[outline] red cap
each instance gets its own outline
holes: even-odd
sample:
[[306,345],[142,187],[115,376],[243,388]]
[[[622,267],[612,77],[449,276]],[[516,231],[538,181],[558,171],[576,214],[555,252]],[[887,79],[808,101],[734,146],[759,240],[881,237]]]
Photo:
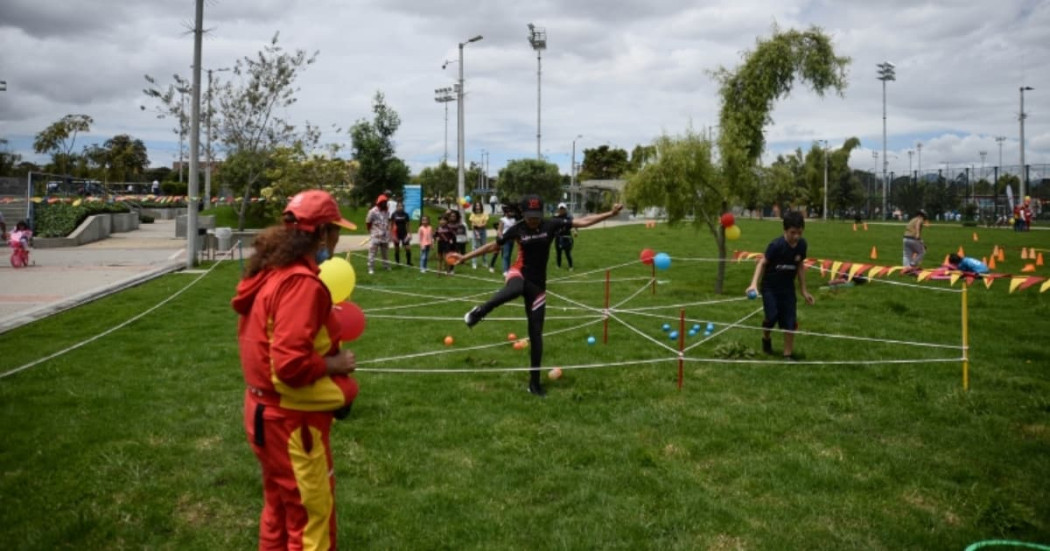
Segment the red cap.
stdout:
[[292,225],[306,231],[313,231],[322,225],[330,223],[352,230],[356,230],[357,226],[342,217],[335,199],[328,193],[321,190],[308,190],[300,193],[292,197],[283,214],[292,214],[296,220]]

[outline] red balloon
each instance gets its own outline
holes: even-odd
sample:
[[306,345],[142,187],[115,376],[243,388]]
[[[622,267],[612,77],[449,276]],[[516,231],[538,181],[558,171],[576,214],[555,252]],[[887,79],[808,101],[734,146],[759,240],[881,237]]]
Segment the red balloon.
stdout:
[[733,226],[735,223],[735,216],[731,213],[727,212],[722,215],[720,219],[720,224],[721,222],[722,227],[727,228]]
[[655,252],[651,249],[646,248],[641,251],[640,255],[640,259],[643,264],[648,265],[652,265]]
[[356,339],[364,332],[366,325],[366,319],[364,314],[360,307],[350,301],[346,301],[333,306],[333,315],[339,323],[340,327],[338,339],[343,342],[350,342]]

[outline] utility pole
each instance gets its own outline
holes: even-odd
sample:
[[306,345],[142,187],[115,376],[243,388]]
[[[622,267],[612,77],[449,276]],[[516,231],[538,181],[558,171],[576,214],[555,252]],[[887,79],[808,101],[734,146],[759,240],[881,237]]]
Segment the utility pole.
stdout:
[[465,45],[484,39],[480,34],[464,42],[459,43],[459,78],[457,94],[458,120],[458,135],[457,170],[457,197],[465,197],[465,169],[464,165],[465,161],[464,114],[464,65],[463,50]]
[[887,188],[888,182],[887,178],[888,162],[888,158],[886,153],[887,131],[886,100],[886,85],[887,81],[895,81],[895,65],[889,61],[877,64],[879,71],[878,79],[882,81],[883,85],[883,212],[885,217],[887,206]]
[[213,91],[212,93],[213,77],[213,72],[223,72],[230,71],[230,68],[208,69],[208,85],[206,117],[206,150],[205,187],[204,200],[205,208],[210,207],[211,195],[211,186],[212,166],[214,161],[213,156],[211,131],[213,114],[212,103]]
[[1019,116],[1020,126],[1020,168],[1021,172],[1020,185],[1020,191],[1017,199],[1022,202],[1027,192],[1027,186],[1028,172],[1025,163],[1025,137],[1024,128],[1026,115],[1024,109],[1024,92],[1034,90],[1029,86],[1020,86],[1020,112]]
[[186,268],[191,269],[196,265],[198,244],[197,209],[199,198],[199,157],[200,111],[201,57],[203,26],[203,6],[204,0],[196,0],[196,18],[194,30],[194,45],[191,110],[190,153],[190,167],[187,208],[187,224],[186,228],[187,242]]
[[828,200],[828,140],[822,140],[824,145],[823,151],[824,155],[824,190],[823,213],[823,221],[827,222]]
[[448,156],[448,103],[455,100],[457,97],[452,95],[453,87],[445,87],[443,88],[435,89],[435,101],[444,104],[444,153],[443,162],[447,164]]

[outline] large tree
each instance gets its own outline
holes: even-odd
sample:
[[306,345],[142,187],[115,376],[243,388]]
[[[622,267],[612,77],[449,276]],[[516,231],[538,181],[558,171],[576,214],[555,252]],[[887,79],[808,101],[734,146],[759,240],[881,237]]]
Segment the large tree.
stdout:
[[577,181],[619,179],[628,171],[629,165],[627,150],[619,148],[612,148],[606,144],[595,148],[589,148],[583,150],[583,159]]
[[[192,110],[187,107],[186,97],[192,93],[192,83],[185,77],[175,73],[172,78],[174,82],[162,88],[155,78],[149,75],[144,76],[149,86],[142,91],[146,96],[156,101],[155,114],[158,119],[170,119],[176,121],[172,132],[179,137],[179,178],[182,182],[184,155],[183,145],[188,139],[191,128],[190,114]],[[140,105],[140,109],[146,110],[146,105]]]
[[91,116],[83,114],[69,114],[49,126],[35,137],[33,146],[36,153],[41,154],[51,154],[55,171],[64,175],[68,174],[72,166],[76,165],[76,160],[73,151],[77,136],[80,132],[90,132],[90,125],[94,122]]
[[528,158],[527,159],[511,160],[499,173],[499,186],[502,198],[506,201],[518,201],[525,195],[532,194],[538,195],[548,202],[553,202],[560,198],[562,191],[562,179],[557,165],[550,162]]
[[436,167],[426,167],[421,171],[416,179],[417,183],[422,186],[422,191],[424,196],[437,198],[439,200],[444,200],[454,195],[456,191],[457,181],[457,169],[451,167],[448,163],[444,161]]
[[245,57],[237,61],[233,69],[233,79],[243,81],[239,83],[226,82],[216,87],[221,121],[218,126],[218,136],[228,152],[228,157],[235,157],[239,178],[233,190],[241,195],[241,201],[237,208],[239,228],[243,229],[252,196],[260,190],[265,180],[265,171],[272,166],[271,156],[279,147],[292,145],[317,131],[307,124],[305,132],[301,132],[281,115],[297,101],[296,95],[299,90],[294,83],[303,70],[315,61],[318,52],[308,56],[305,51],[286,52],[278,43],[277,33],[270,43],[253,57]]
[[[663,148],[671,159],[688,159],[690,164],[680,160],[663,162],[660,152],[654,165],[664,165],[660,173],[666,189],[661,191],[659,186],[636,183],[645,181],[645,168],[628,185],[630,202],[642,206],[661,206],[667,211],[670,224],[681,222],[685,212],[693,213],[695,225],[707,227],[717,244],[720,260],[725,258],[724,233],[718,223],[719,215],[733,199],[746,206],[757,205],[759,197],[759,178],[763,172],[757,164],[765,147],[764,126],[771,122],[770,113],[776,100],[787,95],[798,78],[805,82],[821,96],[830,87],[840,92],[845,85],[845,68],[849,60],[835,55],[829,38],[815,27],[805,32],[775,30],[771,38],[758,40],[755,51],[744,53],[744,63],[735,70],[720,69],[713,74],[720,81],[721,107],[718,146],[721,162],[721,175],[694,182],[669,183],[675,178],[700,178],[700,174],[714,173],[700,160],[711,147],[703,137],[691,132],[676,140],[662,138],[657,144],[658,153]],[[721,293],[724,277],[724,263],[719,263],[714,292]]]
[[17,167],[22,161],[21,155],[10,151],[8,147],[8,140],[0,137],[0,176],[18,176]]
[[338,157],[339,147],[335,145],[329,145],[324,153],[310,153],[317,145],[309,140],[300,140],[289,146],[278,147],[274,152],[265,175],[268,185],[261,190],[261,196],[266,199],[273,218],[279,216],[283,210],[287,199],[306,189],[323,189],[339,199],[349,195],[354,169],[351,162]]
[[382,192],[387,191],[399,194],[409,179],[410,172],[406,164],[400,159],[396,157],[393,137],[400,125],[400,118],[396,111],[387,105],[383,94],[378,90],[373,99],[373,121],[360,119],[350,129],[354,159],[361,163],[354,194],[362,202],[369,203]]
[[831,88],[841,95],[846,83],[845,71],[850,58],[836,56],[829,37],[815,26],[806,31],[791,30],[783,32],[776,28],[771,38],[758,40],[755,50],[744,54],[744,63],[734,71],[722,67],[714,74],[720,82],[720,93],[722,101],[718,144],[725,178],[731,194],[747,205],[757,202],[758,193],[754,169],[765,148],[764,128],[773,121],[770,115],[776,101],[788,95],[798,79],[806,83],[820,97]]

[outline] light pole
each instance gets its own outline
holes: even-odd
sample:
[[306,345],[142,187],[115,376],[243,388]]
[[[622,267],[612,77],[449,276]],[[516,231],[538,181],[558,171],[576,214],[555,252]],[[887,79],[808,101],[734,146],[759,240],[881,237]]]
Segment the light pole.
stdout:
[[887,182],[888,159],[886,154],[887,130],[886,101],[886,85],[887,81],[895,81],[895,65],[887,61],[876,65],[879,69],[878,74],[878,79],[882,81],[883,95],[883,213],[886,214],[887,202],[887,197],[886,193],[887,187]]
[[570,191],[571,205],[575,212],[576,200],[576,179],[577,169],[575,157],[576,147],[576,141],[582,138],[583,134],[578,134],[572,141],[572,157],[570,171]]
[[[872,151],[873,157],[872,185],[868,196],[868,217],[872,219],[871,197],[877,189],[878,174],[878,161],[879,153],[876,151]],[[885,216],[884,211],[881,215]]]
[[1034,88],[1027,86],[1020,86],[1020,113],[1019,117],[1020,125],[1020,169],[1021,171],[1019,200],[1023,200],[1026,195],[1027,185],[1027,177],[1028,175],[1025,164],[1025,146],[1024,123],[1026,116],[1024,109],[1024,92],[1034,90]]
[[828,140],[821,140],[824,146],[823,150],[824,156],[824,184],[823,217],[823,221],[827,222],[828,200],[828,151],[827,153],[828,144]]
[[481,173],[480,184],[481,189],[487,189],[487,164],[489,152],[483,148],[481,151],[481,161],[479,167]]
[[[981,171],[980,180],[986,180],[985,167],[985,161],[988,151],[980,151],[979,154],[981,158]],[[976,201],[976,192],[975,194],[975,203]]]
[[922,173],[921,154],[923,146],[922,142],[918,142],[916,146],[917,154],[917,159],[916,180],[918,181],[919,177]]
[[530,32],[528,39],[532,47],[537,52],[537,159],[542,159],[541,152],[541,56],[542,50],[546,49],[547,43],[546,33],[545,29],[537,28],[530,22],[528,26]]
[[186,103],[185,96],[187,89],[180,89],[180,94],[179,133],[179,157],[178,161],[179,169],[179,183],[183,183],[184,142],[185,136]]
[[464,164],[465,160],[464,131],[464,69],[463,54],[464,46],[470,43],[482,40],[482,36],[478,35],[464,42],[458,43],[459,53],[459,78],[457,94],[458,126],[458,150],[457,155],[458,159],[457,190],[458,194],[457,197],[465,197],[465,179]]
[[229,68],[220,68],[218,69],[208,69],[208,85],[206,115],[206,142],[205,191],[203,196],[205,208],[210,207],[211,195],[211,183],[213,159],[212,140],[211,132],[213,112],[212,105],[212,98],[213,72],[226,72],[232,70]]
[[453,87],[445,87],[443,88],[435,89],[435,101],[444,104],[445,117],[444,118],[445,125],[444,136],[444,153],[443,162],[447,164],[448,156],[447,146],[448,138],[448,103],[455,100],[457,98],[452,94],[453,90]]

